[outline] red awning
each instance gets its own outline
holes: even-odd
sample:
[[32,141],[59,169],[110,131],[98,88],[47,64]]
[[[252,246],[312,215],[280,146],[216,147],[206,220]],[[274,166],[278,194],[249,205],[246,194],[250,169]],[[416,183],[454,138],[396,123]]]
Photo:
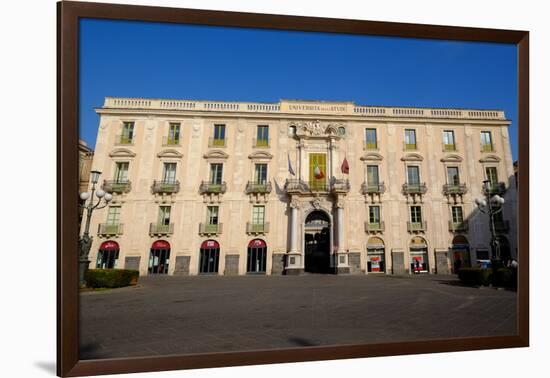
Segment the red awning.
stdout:
[[170,244],[166,241],[162,240],[158,240],[153,243],[151,249],[170,249]]
[[250,241],[248,247],[253,248],[259,248],[266,247],[266,242],[260,239],[255,239]]
[[200,248],[203,249],[212,249],[219,248],[219,243],[214,240],[207,240],[202,243]]
[[114,241],[106,241],[101,244],[99,249],[102,250],[119,250],[120,248],[118,243]]

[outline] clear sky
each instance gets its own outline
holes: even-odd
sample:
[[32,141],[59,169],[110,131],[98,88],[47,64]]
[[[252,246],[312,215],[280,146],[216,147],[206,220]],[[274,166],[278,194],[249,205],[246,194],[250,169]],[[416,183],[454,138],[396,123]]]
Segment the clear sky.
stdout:
[[94,148],[99,118],[93,108],[103,105],[104,96],[207,100],[277,102],[281,99],[296,99],[352,101],[359,105],[407,106],[488,109],[502,109],[512,122],[510,130],[513,157],[517,159],[517,53],[515,45],[429,40],[251,29],[85,19],[80,21],[80,124],[81,138]]

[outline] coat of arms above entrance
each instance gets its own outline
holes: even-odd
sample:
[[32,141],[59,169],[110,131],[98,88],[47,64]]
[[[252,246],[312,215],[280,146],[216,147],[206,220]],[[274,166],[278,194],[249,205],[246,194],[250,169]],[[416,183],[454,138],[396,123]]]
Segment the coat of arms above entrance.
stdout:
[[327,122],[322,122],[319,120],[308,121],[298,122],[294,121],[290,122],[289,126],[296,127],[296,136],[301,137],[339,137],[340,135],[339,130],[345,126],[341,123]]

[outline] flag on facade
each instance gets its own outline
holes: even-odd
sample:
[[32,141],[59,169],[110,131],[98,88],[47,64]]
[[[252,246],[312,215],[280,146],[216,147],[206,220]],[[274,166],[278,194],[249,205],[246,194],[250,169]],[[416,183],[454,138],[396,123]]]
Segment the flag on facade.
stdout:
[[318,165],[315,165],[313,173],[314,173],[314,177],[317,179],[321,179],[325,177],[324,173]]
[[341,168],[343,174],[349,174],[349,165],[346,157],[345,157],[343,162]]
[[295,176],[295,172],[292,167],[290,157],[288,153],[288,169],[290,174],[294,176]]

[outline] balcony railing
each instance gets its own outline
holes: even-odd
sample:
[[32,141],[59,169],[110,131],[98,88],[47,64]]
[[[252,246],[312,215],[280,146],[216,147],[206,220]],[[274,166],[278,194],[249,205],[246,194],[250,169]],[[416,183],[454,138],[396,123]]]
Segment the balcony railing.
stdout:
[[257,224],[252,222],[247,222],[246,227],[246,232],[249,234],[261,234],[268,233],[269,231],[269,222],[265,222],[261,224]]
[[133,145],[134,143],[134,138],[126,135],[117,135],[115,140],[115,144],[118,145]]
[[427,226],[426,221],[416,222],[412,222],[408,221],[407,224],[407,228],[408,232],[424,232],[427,230]]
[[364,194],[381,194],[385,192],[386,188],[384,182],[376,183],[375,184],[371,183],[363,182],[361,186],[361,193]]
[[404,143],[404,150],[416,150],[417,148],[417,143]]
[[407,195],[410,194],[424,194],[427,192],[427,188],[425,183],[414,183],[412,184],[407,183],[403,184],[402,189],[403,193]]
[[294,193],[307,192],[309,191],[309,187],[308,187],[306,182],[302,180],[296,179],[287,179],[285,183],[284,188],[287,193]]
[[105,180],[102,186],[103,190],[110,193],[126,193],[130,191],[131,189],[131,182],[128,180],[123,181],[117,180]]
[[174,224],[172,223],[167,224],[169,225],[155,223],[151,223],[150,225],[149,232],[150,235],[168,235],[173,234]]
[[272,185],[270,181],[268,181],[264,183],[257,183],[253,181],[248,181],[246,187],[246,194],[259,193],[271,193],[272,189]]
[[287,179],[284,188],[287,193],[296,193],[319,192],[348,192],[350,189],[349,179],[334,179],[329,182],[325,181],[305,181],[297,179]]
[[364,150],[377,150],[378,148],[377,143],[375,142],[364,142],[363,147]]
[[493,152],[495,151],[494,144],[492,143],[488,144],[481,144],[481,152]]
[[450,144],[444,143],[443,144],[443,152],[448,152],[457,151],[457,148],[455,143]]
[[214,224],[204,223],[200,223],[199,226],[199,234],[204,235],[213,235],[220,234],[222,233],[223,225],[222,223]]
[[492,195],[496,194],[501,195],[505,193],[506,191],[506,186],[504,182],[499,182],[493,183],[489,182],[484,190],[484,192],[488,193]]
[[463,184],[444,184],[443,187],[443,194],[446,195],[462,195],[466,193],[467,193],[467,188],[465,183],[461,183]]
[[180,184],[179,181],[156,181],[156,179],[153,183],[152,188],[153,193],[175,193],[179,192],[180,188]]
[[202,194],[222,194],[226,192],[226,183],[225,181],[221,183],[213,183],[206,181],[202,181],[199,190],[201,195]]
[[180,144],[180,138],[172,137],[168,136],[164,136],[163,139],[163,146],[179,146]]
[[385,224],[384,221],[379,221],[381,222],[364,222],[365,232],[379,233],[377,232],[384,232],[385,228]]
[[227,138],[218,138],[210,137],[209,140],[209,147],[226,147],[227,143]]
[[258,148],[269,148],[270,146],[270,139],[260,139],[254,138],[253,141],[253,147]]
[[332,179],[330,182],[330,190],[333,192],[345,193],[349,192],[350,188],[350,184],[348,179]]
[[495,230],[496,232],[501,233],[508,233],[510,228],[510,225],[508,220],[504,220],[500,221],[496,221],[494,222]]
[[98,225],[98,235],[112,236],[121,235],[123,232],[123,223],[113,224],[102,223]]
[[457,222],[449,221],[448,223],[449,227],[449,231],[454,232],[467,232],[468,230],[468,221],[465,220],[461,222]]

